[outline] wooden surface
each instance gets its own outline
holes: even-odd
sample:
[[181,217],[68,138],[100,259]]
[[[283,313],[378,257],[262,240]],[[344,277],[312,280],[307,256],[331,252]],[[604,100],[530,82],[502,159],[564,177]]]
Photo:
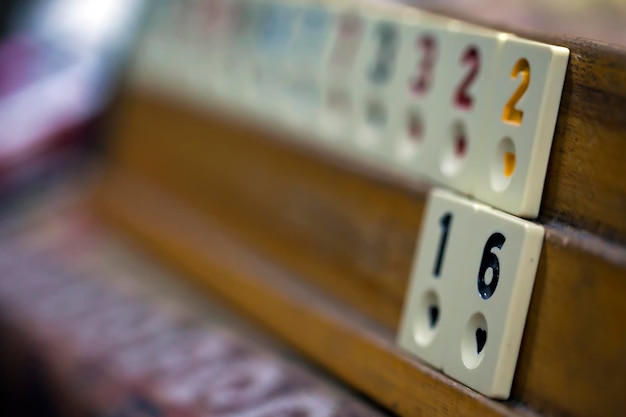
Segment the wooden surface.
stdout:
[[73,186],[43,185],[21,197],[13,196],[10,209],[0,215],[0,415],[22,417],[98,416],[103,417],[228,417],[245,415],[317,417],[382,417],[390,415],[343,386],[276,340],[181,279],[179,272],[166,268],[164,264],[97,221],[84,208],[85,181],[78,185],[72,178]]
[[395,345],[392,332],[365,319],[349,307],[337,302],[306,285],[290,272],[277,266],[264,257],[242,245],[240,239],[198,213],[187,209],[127,172],[121,179],[109,177],[99,196],[99,207],[105,216],[143,240],[159,255],[191,275],[201,286],[216,292],[287,341],[356,388],[402,416],[530,416],[535,415],[523,406],[490,400],[455,382],[404,354]]
[[540,220],[545,223],[556,222],[585,230],[621,244],[626,244],[626,122],[626,49],[581,39],[545,38],[540,40],[568,47],[571,52],[551,154],[540,215]]
[[[255,130],[144,96],[126,96],[120,130],[123,134],[113,156],[119,170],[146,178],[171,194],[184,205],[190,205],[232,233],[232,238],[258,251],[258,255],[293,272],[298,279],[306,280],[379,323],[392,335],[397,326],[427,189],[424,184],[413,184],[391,174],[301,146],[289,146]],[[576,416],[618,414],[622,410],[621,397],[626,381],[626,302],[626,250],[600,228],[578,229],[562,222],[572,219],[544,214],[547,201],[540,219],[548,228],[511,398],[541,412]],[[314,343],[307,348],[284,328],[291,314],[266,313],[267,303],[239,299],[238,304],[258,316],[276,314],[270,325],[291,341],[354,384],[358,378],[347,378],[340,363],[329,363],[323,346]],[[138,207],[139,189],[117,198],[116,211],[124,210],[127,223],[144,223],[153,205]],[[380,390],[379,386],[356,385],[388,404],[397,404],[406,416],[425,398],[415,400]],[[549,181],[557,181],[556,201],[560,204],[561,188],[576,188],[552,173],[568,171],[571,158],[552,157]],[[149,231],[154,241],[171,241],[182,247],[184,239],[165,232],[171,217],[165,217]],[[610,212],[621,227],[615,205],[596,206],[593,213],[579,212],[592,224],[592,216]],[[382,354],[365,353],[358,361],[378,363],[385,356],[397,356],[396,350]],[[626,152],[626,146],[611,152],[599,146],[588,149],[594,155],[614,155]],[[623,193],[603,191],[603,200],[624,201]],[[174,262],[184,260],[187,246],[185,251],[166,250]],[[210,285],[232,286],[230,299],[239,291],[231,280],[220,284],[210,281]],[[369,373],[371,379],[389,378],[389,372],[382,371]],[[122,173],[109,188],[123,185],[127,181]],[[413,374],[402,383],[406,391],[418,376]],[[614,182],[599,188],[616,190]],[[579,190],[592,185],[579,181]],[[200,275],[202,267],[195,266],[194,272]],[[577,140],[561,136],[567,142]]]
[[[167,258],[193,272],[196,277],[275,330],[280,335],[355,386],[406,416],[426,411],[434,415],[458,414],[442,405],[449,400],[459,411],[466,407],[483,416],[476,403],[496,414],[523,412],[515,403],[547,415],[619,415],[622,411],[621,397],[626,383],[626,203],[626,49],[576,38],[542,37],[521,33],[525,37],[568,47],[571,52],[539,219],[547,230],[511,399],[504,407],[474,395],[468,406],[463,398],[471,393],[400,353],[393,344],[402,306],[428,186],[404,177],[388,169],[328,152],[306,143],[302,137],[288,137],[215,111],[187,105],[182,86],[177,97],[131,89],[120,99],[118,137],[112,156],[114,163],[102,201],[103,210],[147,240]],[[225,233],[212,246],[236,246],[242,255],[208,255],[212,251],[193,230],[205,227]],[[288,271],[286,277],[295,287],[313,285],[332,306],[317,301],[317,296],[292,294],[283,281],[275,281],[273,268]],[[353,310],[374,323],[369,326],[358,320],[342,325],[342,312],[328,316],[332,308]],[[197,221],[179,224],[189,208],[199,213]],[[230,279],[217,281],[209,271],[222,271]],[[151,186],[163,191],[167,197],[152,196]],[[345,350],[325,340],[338,339]],[[162,209],[167,204],[181,205],[178,209]],[[300,338],[298,331],[303,328],[312,329]],[[431,388],[414,392],[415,384]]]

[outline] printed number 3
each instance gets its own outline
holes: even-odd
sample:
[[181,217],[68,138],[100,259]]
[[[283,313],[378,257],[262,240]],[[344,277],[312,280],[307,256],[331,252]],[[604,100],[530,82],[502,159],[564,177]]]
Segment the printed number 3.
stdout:
[[422,59],[420,63],[420,74],[412,83],[411,87],[414,93],[418,95],[426,93],[430,88],[433,83],[435,62],[437,59],[437,46],[434,38],[427,35],[418,40],[417,47],[423,51]]

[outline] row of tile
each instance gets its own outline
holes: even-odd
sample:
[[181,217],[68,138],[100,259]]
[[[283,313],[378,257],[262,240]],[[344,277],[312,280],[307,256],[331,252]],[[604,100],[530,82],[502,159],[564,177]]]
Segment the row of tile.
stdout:
[[153,16],[137,61],[141,73],[174,93],[203,102],[222,103],[235,112],[263,119],[292,131],[294,140],[311,140],[338,150],[460,192],[515,215],[534,219],[538,214],[569,53],[566,48],[543,44],[387,2],[240,0],[190,0],[174,4],[163,2]]

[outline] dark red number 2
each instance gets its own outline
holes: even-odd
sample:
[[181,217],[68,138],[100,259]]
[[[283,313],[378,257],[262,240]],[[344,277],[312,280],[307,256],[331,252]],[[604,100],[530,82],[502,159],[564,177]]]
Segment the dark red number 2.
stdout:
[[465,66],[469,66],[470,68],[465,77],[459,85],[454,96],[454,104],[464,110],[469,110],[472,108],[474,100],[468,91],[470,87],[478,75],[480,67],[480,57],[477,48],[473,47],[468,47],[462,56],[460,62]]

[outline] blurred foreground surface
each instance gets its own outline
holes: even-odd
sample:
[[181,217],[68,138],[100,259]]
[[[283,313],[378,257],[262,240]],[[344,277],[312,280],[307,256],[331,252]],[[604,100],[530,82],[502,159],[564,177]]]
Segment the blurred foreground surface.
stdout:
[[0,222],[0,330],[4,348],[0,362],[2,415],[21,416],[65,416],[98,415],[111,417],[150,416],[213,416],[374,417],[384,414],[349,393],[274,341],[255,330],[211,299],[186,286],[155,259],[143,254],[119,237],[107,232],[83,210],[81,186],[55,187],[51,193],[14,200]]

